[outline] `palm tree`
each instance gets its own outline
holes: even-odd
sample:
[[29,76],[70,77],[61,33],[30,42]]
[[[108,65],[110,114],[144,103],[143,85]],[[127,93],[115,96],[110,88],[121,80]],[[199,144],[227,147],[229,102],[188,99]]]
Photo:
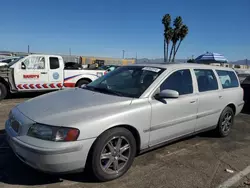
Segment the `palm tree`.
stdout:
[[176,50],[176,45],[179,39],[180,35],[179,33],[180,33],[181,28],[183,24],[182,20],[183,19],[179,16],[175,18],[174,22],[173,26],[174,24],[174,30],[172,40],[172,46],[170,54],[169,61],[171,61],[172,53],[173,55],[172,63],[174,60],[174,54]]
[[174,50],[173,61],[175,60],[176,53],[177,53],[182,41],[183,41],[186,36],[187,36],[188,32],[188,27],[186,25],[182,25],[181,29],[180,30],[178,38],[179,38],[179,42],[175,51]]
[[166,33],[166,37],[165,35],[167,46],[167,54],[166,59],[168,62],[168,57],[169,45],[174,35],[174,29],[173,31],[172,27],[169,27]]
[[[170,14],[165,14],[162,19],[162,23],[164,26],[164,61],[165,63],[168,58],[168,50],[169,44],[171,39],[169,39],[169,31],[171,27],[170,26],[171,22],[171,18]],[[167,54],[166,51],[166,42],[167,44]]]

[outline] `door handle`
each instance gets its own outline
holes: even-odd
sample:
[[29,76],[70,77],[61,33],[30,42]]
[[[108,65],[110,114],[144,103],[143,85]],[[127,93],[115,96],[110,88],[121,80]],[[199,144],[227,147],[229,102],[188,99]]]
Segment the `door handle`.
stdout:
[[47,72],[41,72],[41,74],[47,74]]
[[222,98],[222,96],[219,96],[219,98]]
[[191,101],[189,102],[191,103],[195,103],[197,101],[195,100]]

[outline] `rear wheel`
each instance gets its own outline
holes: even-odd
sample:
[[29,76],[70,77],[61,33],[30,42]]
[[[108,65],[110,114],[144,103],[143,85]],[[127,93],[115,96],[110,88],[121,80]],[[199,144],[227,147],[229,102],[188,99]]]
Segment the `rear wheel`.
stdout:
[[136,142],[134,137],[130,131],[124,128],[114,128],[105,132],[98,138],[93,147],[92,153],[90,158],[91,170],[94,176],[100,181],[106,181],[115,179],[125,174],[132,164],[136,153]]
[[0,100],[5,99],[7,97],[8,91],[6,86],[2,83],[0,83]]
[[76,87],[80,87],[85,84],[89,84],[91,82],[87,80],[79,80],[76,85]]
[[227,107],[226,107],[221,114],[217,127],[216,131],[220,137],[224,137],[228,136],[231,131],[231,129],[234,123],[234,113],[232,109],[233,108]]

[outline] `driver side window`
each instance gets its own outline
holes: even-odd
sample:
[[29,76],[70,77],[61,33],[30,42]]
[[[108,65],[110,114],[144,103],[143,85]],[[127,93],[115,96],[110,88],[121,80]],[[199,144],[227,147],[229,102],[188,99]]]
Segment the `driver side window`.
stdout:
[[24,64],[26,69],[39,69],[37,70],[45,69],[45,57],[41,56],[32,56],[24,60],[22,64]]
[[167,78],[161,85],[160,88],[161,91],[164,90],[168,89],[177,91],[179,94],[180,95],[184,95],[193,93],[193,88],[192,77],[189,69],[185,69],[183,70],[179,70],[173,73],[169,76]]

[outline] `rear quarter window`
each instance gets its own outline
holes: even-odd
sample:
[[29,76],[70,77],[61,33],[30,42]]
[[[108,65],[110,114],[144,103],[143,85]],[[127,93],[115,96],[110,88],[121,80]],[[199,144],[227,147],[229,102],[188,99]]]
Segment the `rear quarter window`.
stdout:
[[216,71],[218,75],[223,88],[224,89],[230,88],[239,87],[239,83],[236,75],[233,71],[221,70],[216,70]]

